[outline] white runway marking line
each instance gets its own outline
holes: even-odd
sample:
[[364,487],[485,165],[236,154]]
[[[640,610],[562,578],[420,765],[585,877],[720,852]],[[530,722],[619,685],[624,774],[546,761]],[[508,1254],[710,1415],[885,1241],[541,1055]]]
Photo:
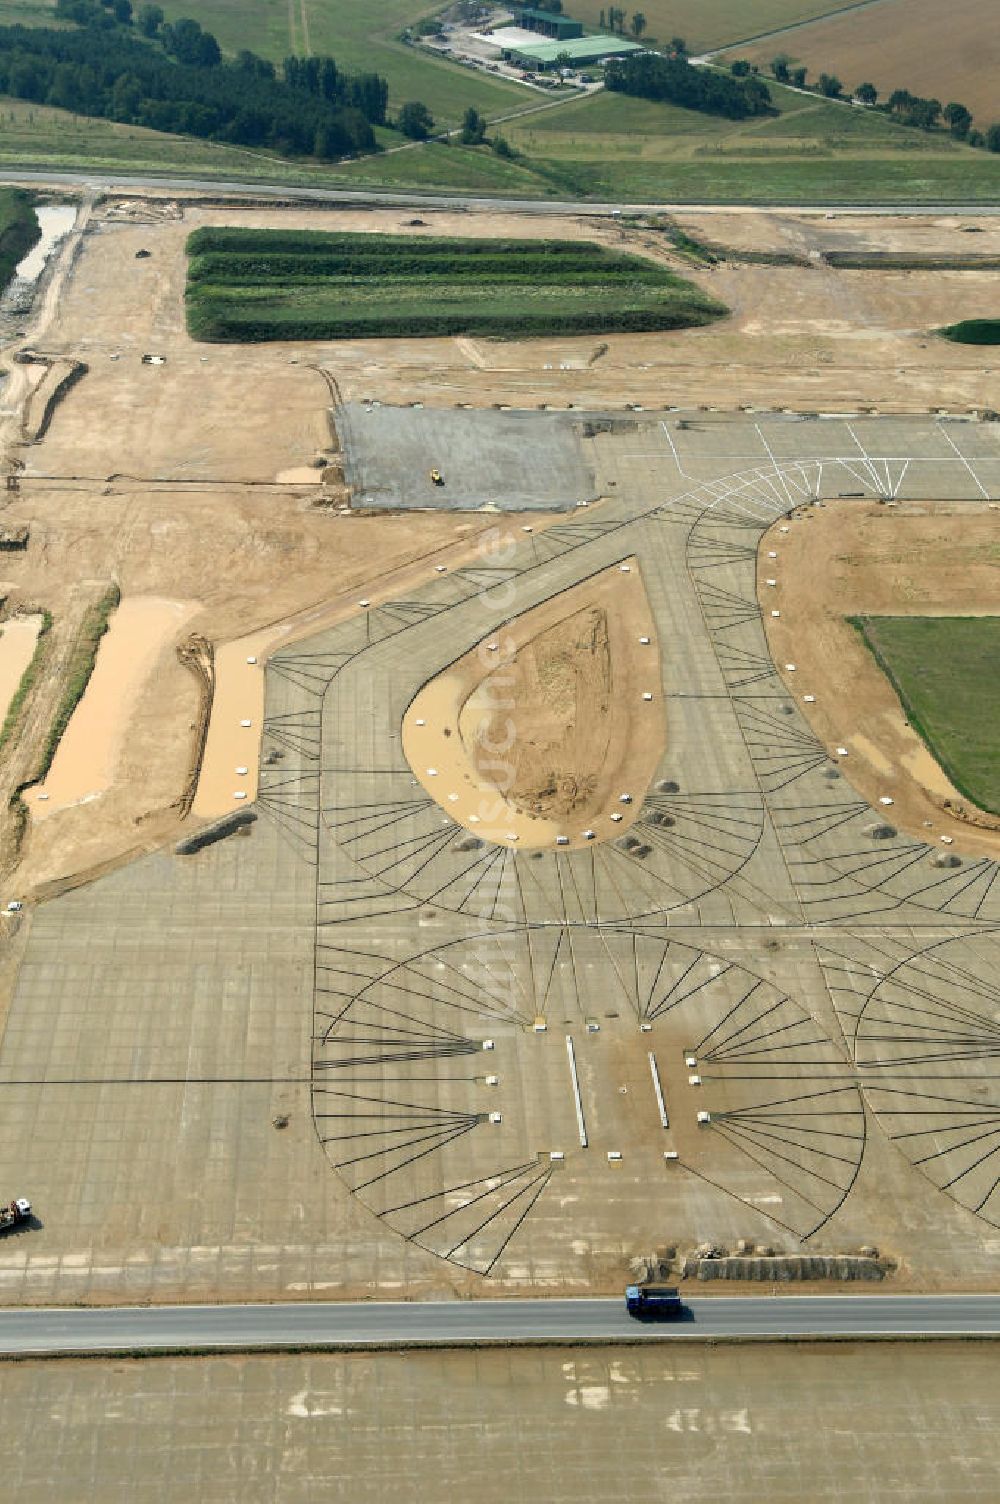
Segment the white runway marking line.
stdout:
[[968,471],[984,499],[990,500],[990,494],[983,486],[971,463],[964,455],[941,423],[937,425],[939,431],[962,463]]
[[871,480],[873,489],[880,491],[885,494],[873,463],[861,441],[856,434],[850,423],[845,423],[846,429],[859,451],[864,466]]
[[776,474],[781,481],[789,507],[793,507],[795,503],[789,491],[782,472],[759,424],[755,422],[754,427],[773,467]]
[[660,1078],[654,1052],[650,1051],[648,1057],[653,1085],[662,1126],[665,1130],[669,1128],[669,1121]]
[[689,476],[682,466],[679,455],[667,425],[662,419],[660,425],[671,451],[674,460],[680,475],[686,479],[693,479],[693,477]]
[[574,1042],[571,1035],[566,1035],[566,1041],[567,1053],[571,1078],[580,1143],[583,1148],[588,1148],[588,1138],[582,1104],[575,1054]]

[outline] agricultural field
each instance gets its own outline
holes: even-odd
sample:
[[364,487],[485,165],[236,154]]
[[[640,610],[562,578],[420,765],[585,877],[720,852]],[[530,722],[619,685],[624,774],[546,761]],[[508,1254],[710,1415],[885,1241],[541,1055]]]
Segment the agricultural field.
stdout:
[[[199,177],[320,187],[329,181],[328,169],[311,162],[294,161],[263,150],[252,150],[79,115],[17,99],[0,98],[0,165],[11,169],[120,170],[156,176],[187,174]],[[376,130],[378,136],[395,138],[394,133]]]
[[[169,21],[190,16],[216,36],[224,52],[235,53],[244,47],[277,61],[288,55],[332,54],[346,71],[376,71],[389,79],[391,112],[411,98],[425,101],[441,126],[457,125],[470,104],[492,117],[531,103],[534,97],[519,87],[431,56],[398,40],[400,32],[429,12],[426,0],[381,0],[377,7],[326,4],[319,0],[290,0],[287,5],[258,0],[169,0],[162,6]],[[6,0],[2,7],[2,20],[14,22],[24,18],[32,24],[51,24],[52,9],[32,0]]]
[[1000,63],[1000,40],[995,23],[995,7],[986,0],[957,0],[945,7],[932,0],[881,0],[875,4],[770,37],[738,53],[764,65],[780,52],[807,66],[813,78],[821,71],[836,74],[849,89],[870,80],[884,96],[902,87],[919,96],[964,103],[982,130],[1000,116],[996,74]]
[[908,718],[957,789],[986,811],[1000,812],[1000,617],[962,617],[864,616],[853,621],[898,694]]
[[[724,0],[702,0],[695,6],[688,0],[650,0],[642,9],[648,24],[646,37],[665,42],[675,35],[683,36],[693,54],[717,48],[844,9],[851,9],[850,0],[788,0]],[[600,22],[601,0],[575,0],[568,8],[573,16],[595,26]]]
[[271,231],[200,229],[188,241],[187,323],[193,337],[220,342],[444,335],[474,333],[503,336],[620,330],[651,331],[703,324],[726,313],[725,307],[660,264],[576,241],[468,240]]
[[[503,132],[530,163],[583,194],[643,202],[669,200],[749,202],[895,200],[958,198],[987,201],[1000,195],[1000,159],[957,144],[943,133],[931,136],[896,124],[880,116],[771,84],[777,115],[734,122],[655,102],[602,93],[510,123]],[[367,163],[352,165],[351,176],[362,177]]]

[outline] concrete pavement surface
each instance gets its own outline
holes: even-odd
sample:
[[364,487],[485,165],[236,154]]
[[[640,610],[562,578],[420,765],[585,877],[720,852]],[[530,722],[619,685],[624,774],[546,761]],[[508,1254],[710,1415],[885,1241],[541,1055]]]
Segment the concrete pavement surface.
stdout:
[[155,1349],[163,1351],[299,1347],[386,1347],[550,1341],[567,1342],[766,1337],[890,1337],[1000,1334],[1000,1295],[917,1296],[724,1297],[691,1299],[682,1321],[640,1322],[626,1315],[623,1299],[517,1300],[445,1302],[378,1302],[88,1308],[27,1308],[0,1312],[0,1354],[90,1353]]

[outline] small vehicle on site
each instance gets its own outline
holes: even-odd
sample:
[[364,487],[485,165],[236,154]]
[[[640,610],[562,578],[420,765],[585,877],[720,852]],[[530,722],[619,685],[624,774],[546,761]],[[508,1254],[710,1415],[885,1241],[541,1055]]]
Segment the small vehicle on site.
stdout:
[[439,470],[435,468],[430,470],[430,479],[435,486],[444,486],[444,481],[443,476]]
[[17,1198],[8,1205],[0,1207],[0,1233],[10,1230],[28,1221],[31,1216],[31,1204],[26,1198]]
[[627,1313],[636,1319],[657,1320],[669,1320],[683,1318],[684,1306],[676,1287],[656,1285],[637,1286],[633,1285],[626,1288],[625,1296]]

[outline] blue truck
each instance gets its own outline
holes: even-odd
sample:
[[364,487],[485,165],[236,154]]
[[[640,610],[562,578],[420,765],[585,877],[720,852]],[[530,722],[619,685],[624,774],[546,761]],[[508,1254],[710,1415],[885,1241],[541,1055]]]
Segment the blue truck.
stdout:
[[668,1320],[682,1318],[684,1307],[677,1289],[673,1287],[658,1285],[633,1286],[626,1287],[625,1297],[627,1311],[629,1315],[638,1319],[657,1320]]

